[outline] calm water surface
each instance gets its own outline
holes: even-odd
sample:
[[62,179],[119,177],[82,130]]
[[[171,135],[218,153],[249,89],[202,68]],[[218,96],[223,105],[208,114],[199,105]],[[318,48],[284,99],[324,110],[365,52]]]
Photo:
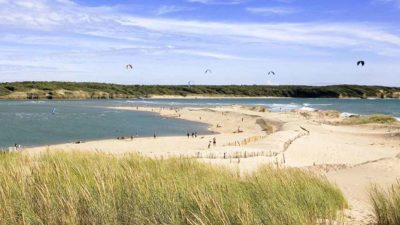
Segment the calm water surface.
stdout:
[[132,100],[77,100],[55,101],[0,101],[0,147],[12,146],[16,143],[26,146],[44,145],[49,144],[69,142],[80,140],[89,140],[111,138],[134,135],[145,136],[152,136],[155,131],[158,136],[171,135],[184,135],[188,132],[196,131],[201,134],[208,133],[206,124],[197,123],[174,119],[163,119],[156,114],[141,112],[114,110],[105,108],[111,106],[128,106],[183,107],[187,106],[194,107],[208,107],[237,104],[244,105],[258,105],[267,107],[274,111],[284,111],[306,107],[327,110],[336,110],[343,112],[358,114],[386,114],[400,118],[400,99],[378,99],[374,100],[356,99],[289,99],[154,99]]

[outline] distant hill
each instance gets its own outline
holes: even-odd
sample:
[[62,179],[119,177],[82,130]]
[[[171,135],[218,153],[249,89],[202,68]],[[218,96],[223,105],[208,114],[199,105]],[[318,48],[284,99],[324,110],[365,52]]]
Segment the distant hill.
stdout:
[[235,97],[282,97],[305,98],[400,98],[400,87],[371,86],[347,85],[317,86],[291,86],[287,85],[277,86],[251,85],[198,85],[189,87],[185,85],[124,85],[99,83],[54,82],[13,82],[11,83],[0,83],[0,99],[101,99],[124,98],[132,98],[158,96],[197,96],[224,97],[228,96]]

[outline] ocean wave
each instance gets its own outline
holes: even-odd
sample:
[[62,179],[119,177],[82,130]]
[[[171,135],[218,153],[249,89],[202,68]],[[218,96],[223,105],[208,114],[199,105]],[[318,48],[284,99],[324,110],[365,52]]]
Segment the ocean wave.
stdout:
[[317,111],[317,109],[309,107],[301,107],[300,110],[306,111],[313,112]]
[[301,105],[293,103],[285,104],[278,103],[275,103],[271,104],[260,104],[258,105],[263,105],[267,107],[270,111],[277,111],[275,112],[284,111],[288,111],[297,109],[301,108]]
[[321,103],[303,103],[304,106],[330,106],[334,104],[323,103],[325,104]]
[[359,114],[357,114],[346,112],[342,112],[340,115],[340,117],[347,117],[345,118],[349,117],[354,116],[359,116]]

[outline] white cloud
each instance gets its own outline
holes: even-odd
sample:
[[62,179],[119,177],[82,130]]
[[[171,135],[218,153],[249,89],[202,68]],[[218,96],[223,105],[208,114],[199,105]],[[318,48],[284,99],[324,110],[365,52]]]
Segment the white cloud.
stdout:
[[400,8],[400,0],[371,0],[371,3],[374,4],[393,4],[398,8]]
[[255,14],[266,15],[280,15],[293,14],[299,12],[298,10],[292,8],[280,7],[247,7],[246,10],[251,13]]
[[156,15],[161,15],[173,13],[189,10],[191,10],[190,9],[186,7],[182,7],[173,5],[163,5],[159,7],[155,12]]
[[[85,71],[95,71],[99,73],[114,73],[114,69],[99,69],[97,65],[109,65],[114,66],[126,61],[138,61],[147,67],[140,72],[145,74],[149,73],[158,74],[157,68],[162,66],[154,67],[154,62],[161,63],[166,61],[167,66],[172,62],[189,62],[196,67],[199,61],[220,64],[222,69],[229,62],[235,70],[231,72],[228,67],[224,73],[236,73],[247,74],[248,68],[253,68],[255,64],[263,66],[265,61],[270,60],[280,61],[284,70],[287,60],[298,59],[310,66],[318,60],[326,60],[331,56],[337,60],[348,60],[354,55],[361,55],[384,56],[394,60],[399,59],[400,45],[400,35],[395,31],[400,28],[395,24],[390,25],[367,23],[357,23],[309,22],[305,23],[237,22],[204,21],[185,19],[152,18],[123,13],[115,7],[85,7],[67,0],[21,0],[14,1],[0,0],[0,29],[2,34],[0,38],[0,63],[25,63],[30,66],[40,65],[46,71],[46,65],[55,65],[62,70],[68,71],[75,67]],[[172,12],[177,8],[166,6],[159,9],[160,15]],[[265,8],[258,13],[285,13]],[[229,1],[224,4],[238,4],[240,1]],[[221,1],[206,1],[202,3],[224,3]],[[248,66],[241,69],[242,63]],[[37,70],[32,67],[27,70]],[[32,1],[39,4],[32,5]],[[241,61],[233,64],[232,61]],[[173,68],[176,73],[179,69]]]
[[232,5],[241,4],[246,2],[249,0],[187,0],[187,2],[196,3],[206,4],[211,5]]
[[[0,25],[32,30],[37,30],[88,35],[130,41],[149,41],[176,40],[180,38],[198,40],[205,42],[222,42],[227,41],[236,42],[259,41],[286,44],[303,45],[313,47],[342,48],[369,46],[373,43],[381,45],[391,45],[395,48],[400,48],[400,35],[391,33],[385,26],[359,23],[243,23],[211,22],[183,20],[147,18],[122,14],[112,10],[112,8],[88,8],[67,4],[48,4],[40,7],[27,10],[23,7],[19,7],[15,4],[3,4],[0,8]],[[43,4],[45,0],[34,0]],[[265,12],[274,10],[263,9]]]
[[222,60],[227,60],[225,59],[234,60],[256,60],[254,59],[236,56],[228,54],[225,54],[216,52],[204,51],[194,50],[176,49],[178,50],[173,50],[173,52],[181,54],[185,54],[195,56],[207,57]]

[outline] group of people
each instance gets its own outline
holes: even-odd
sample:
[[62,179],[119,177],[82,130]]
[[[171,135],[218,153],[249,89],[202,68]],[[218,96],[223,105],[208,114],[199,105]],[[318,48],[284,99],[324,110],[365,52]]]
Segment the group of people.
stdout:
[[192,131],[191,136],[189,132],[187,132],[187,138],[191,138],[189,137],[192,136],[192,138],[197,138],[198,134],[197,136],[197,132],[193,132]]
[[208,145],[208,149],[212,148],[211,147],[211,145],[212,143],[215,148],[216,144],[216,138],[214,137],[212,141],[210,140]]
[[[117,137],[117,140],[123,140],[131,138],[130,139],[132,140],[136,137],[138,137],[138,134],[135,135],[137,136],[133,136],[133,135],[129,137],[120,136]],[[154,135],[155,137],[155,134]]]
[[[190,136],[193,138],[197,138],[198,136],[197,132],[191,132],[193,133],[187,132],[187,138],[190,138]],[[216,137],[213,138],[213,139],[209,141],[208,148],[209,150],[211,147],[211,145],[216,146]]]

